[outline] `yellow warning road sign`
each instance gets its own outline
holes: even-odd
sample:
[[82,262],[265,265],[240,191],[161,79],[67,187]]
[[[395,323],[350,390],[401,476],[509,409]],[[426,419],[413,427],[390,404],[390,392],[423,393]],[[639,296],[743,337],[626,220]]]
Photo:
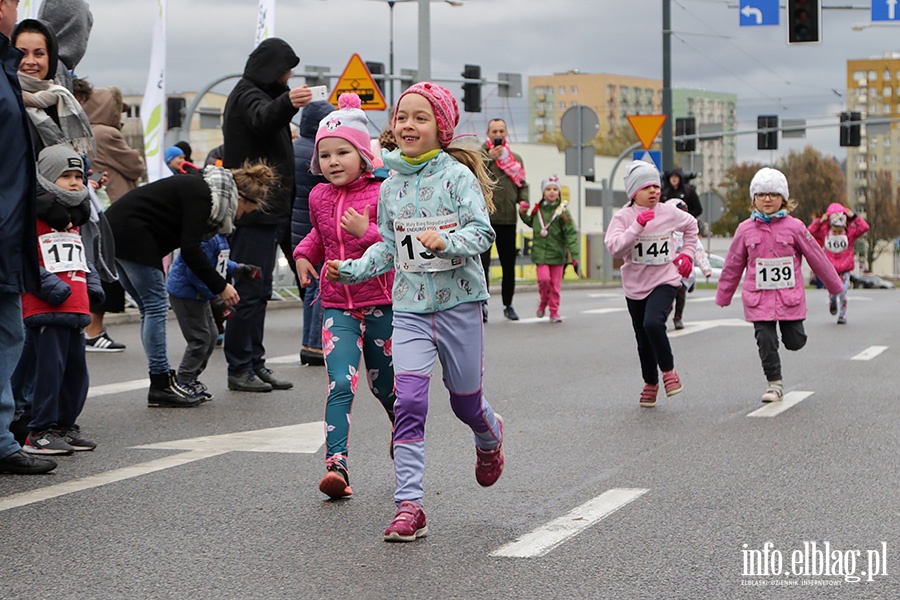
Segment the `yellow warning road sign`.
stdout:
[[649,150],[664,124],[666,120],[666,115],[661,114],[655,115],[628,115],[627,118],[633,128],[645,150]]
[[338,99],[341,94],[350,92],[355,93],[360,97],[362,110],[384,110],[388,107],[381,92],[364,62],[358,54],[353,54],[328,100],[333,106],[338,107]]

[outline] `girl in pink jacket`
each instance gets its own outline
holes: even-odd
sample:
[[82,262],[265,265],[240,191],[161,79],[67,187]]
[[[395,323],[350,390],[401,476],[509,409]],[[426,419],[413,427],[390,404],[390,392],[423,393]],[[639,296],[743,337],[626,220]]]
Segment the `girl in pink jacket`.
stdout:
[[[850,272],[855,268],[854,242],[869,229],[869,224],[861,217],[839,203],[831,203],[821,218],[815,219],[808,228],[811,234],[826,251],[826,255],[843,281],[843,291],[838,295],[829,294],[829,308],[832,315],[838,314],[837,324],[846,324],[847,294],[850,283]],[[838,299],[840,308],[838,313]]]
[[769,384],[761,398],[762,402],[780,401],[783,397],[783,383],[776,325],[780,326],[782,340],[787,349],[795,351],[802,348],[807,340],[803,324],[806,314],[804,279],[801,272],[801,259],[805,258],[813,271],[833,295],[842,290],[842,282],[823,251],[801,221],[788,214],[797,204],[789,199],[788,183],[783,173],[771,168],[761,168],[750,182],[752,216],[738,226],[726,257],[717,288],[716,304],[723,307],[728,306],[743,276],[742,300],[746,320],[753,323],[762,366]]
[[[348,286],[320,279],[321,304],[325,310],[322,335],[324,356],[329,385],[325,410],[326,462],[327,473],[320,483],[319,490],[333,499],[349,497],[352,493],[349,483],[347,456],[352,404],[357,390],[361,354],[365,359],[367,381],[372,392],[381,403],[392,424],[394,420],[394,376],[391,352],[393,271],[361,283]],[[325,176],[330,183],[315,186],[309,196],[310,215],[313,228],[293,251],[302,287],[309,285],[311,277],[319,278],[313,265],[326,261],[359,258],[370,245],[382,240],[377,228],[376,215],[381,181],[372,177],[374,157],[370,147],[366,116],[360,108],[360,99],[355,93],[343,93],[339,99],[339,110],[329,114],[320,121],[310,166],[311,173]]]
[[[641,161],[634,161],[628,165],[624,180],[630,202],[612,218],[604,240],[613,257],[625,259],[621,271],[623,288],[636,337],[642,374],[645,384],[640,396],[640,407],[655,407],[659,385],[659,368],[662,372],[666,396],[673,396],[684,389],[674,367],[674,359],[666,330],[667,319],[683,277],[689,277],[693,270],[693,260],[698,238],[698,224],[694,217],[672,205],[660,204],[660,175],[653,164]],[[674,232],[683,233],[683,252],[675,255]]]

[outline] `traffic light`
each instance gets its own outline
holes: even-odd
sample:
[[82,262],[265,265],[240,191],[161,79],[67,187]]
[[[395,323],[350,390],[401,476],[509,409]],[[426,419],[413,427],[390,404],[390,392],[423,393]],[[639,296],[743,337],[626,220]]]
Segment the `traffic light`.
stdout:
[[840,146],[845,147],[859,147],[861,144],[861,112],[842,112],[840,116]]
[[[676,137],[683,136],[691,136],[696,134],[696,119],[693,117],[688,117],[684,118],[675,118],[675,133]],[[675,148],[676,152],[696,152],[696,139],[690,139],[688,140],[675,140]]]
[[383,96],[385,92],[385,80],[383,77],[385,74],[385,65],[381,62],[375,62],[365,61],[365,64],[371,75],[381,75],[383,78],[378,78],[372,77]]
[[757,146],[759,150],[777,150],[778,146],[778,115],[762,115],[757,118],[758,136],[758,142]]
[[478,83],[470,82],[463,83],[463,103],[465,112],[481,112],[481,67],[478,65],[470,65],[466,64],[462,75],[465,80],[478,80]]
[[168,97],[166,109],[167,111],[167,129],[182,128],[184,117],[184,113],[186,109],[186,100],[182,97]]
[[822,11],[821,0],[787,0],[788,44],[817,44],[822,42]]

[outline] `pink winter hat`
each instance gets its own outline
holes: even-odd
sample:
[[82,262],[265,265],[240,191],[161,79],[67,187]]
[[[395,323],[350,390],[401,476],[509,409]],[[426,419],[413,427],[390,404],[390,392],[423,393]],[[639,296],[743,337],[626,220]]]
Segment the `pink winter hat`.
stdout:
[[847,216],[846,209],[841,203],[831,203],[827,208],[826,213],[829,218],[829,225],[836,227],[847,227]]
[[[398,104],[407,94],[414,93],[425,97],[429,102],[435,115],[438,131],[438,139],[442,148],[446,148],[454,138],[455,128],[459,121],[459,111],[457,101],[451,92],[438,84],[430,82],[419,82],[409,87],[403,92],[398,100]],[[396,125],[397,118],[395,109],[392,126]]]
[[318,145],[320,140],[329,137],[344,139],[352,144],[360,154],[366,166],[365,170],[371,173],[374,169],[373,163],[374,159],[370,144],[370,137],[367,126],[368,120],[365,114],[361,109],[361,102],[359,96],[354,93],[342,93],[339,98],[338,103],[339,109],[326,115],[319,123],[319,128],[316,135],[314,151],[310,163],[310,171],[315,175],[322,175],[318,157]]

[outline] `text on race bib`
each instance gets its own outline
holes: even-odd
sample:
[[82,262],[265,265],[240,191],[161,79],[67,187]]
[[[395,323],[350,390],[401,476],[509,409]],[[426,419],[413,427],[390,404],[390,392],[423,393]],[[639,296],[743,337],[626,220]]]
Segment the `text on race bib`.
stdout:
[[834,253],[841,253],[849,247],[849,240],[847,235],[827,235],[825,239],[824,246],[825,250]]
[[660,265],[670,263],[672,260],[673,247],[672,232],[663,232],[659,233],[648,233],[639,235],[635,244],[632,250],[632,262],[637,264]]
[[81,271],[88,272],[87,264],[82,240],[79,234],[66,232],[54,232],[40,235],[38,241],[45,269],[53,273],[73,271]]
[[766,258],[757,258],[756,265],[756,288],[762,290],[767,290],[791,288],[795,287],[794,261],[793,257]]
[[217,258],[215,268],[219,275],[226,279],[227,273],[228,262],[230,255],[230,247],[225,249],[221,250]]
[[417,239],[418,234],[427,230],[431,229],[443,234],[454,232],[459,225],[459,220],[456,214],[440,216],[394,220],[397,255],[400,269],[411,272],[434,272],[454,269],[462,265],[464,261],[462,257],[446,258],[438,258]]

